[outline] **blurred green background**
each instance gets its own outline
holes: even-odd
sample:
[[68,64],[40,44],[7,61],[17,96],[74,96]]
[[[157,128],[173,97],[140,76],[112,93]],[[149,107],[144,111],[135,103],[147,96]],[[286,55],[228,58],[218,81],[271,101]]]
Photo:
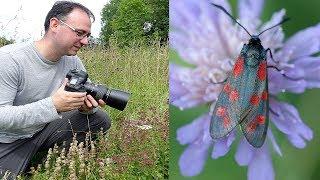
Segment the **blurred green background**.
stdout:
[[[293,104],[298,110],[303,121],[313,130],[314,136],[312,141],[308,143],[306,148],[302,149],[298,149],[292,146],[283,134],[272,125],[271,126],[273,132],[282,151],[283,156],[281,157],[271,150],[272,161],[275,172],[276,179],[283,180],[313,180],[320,179],[320,93],[320,89],[311,89],[302,94],[295,94],[285,93],[281,94],[281,99]],[[185,177],[181,176],[178,164],[179,158],[186,146],[181,146],[176,139],[176,130],[180,127],[190,122],[197,117],[209,109],[205,106],[182,111],[173,106],[170,106],[170,166],[169,177],[174,180],[183,179],[217,179],[219,180],[240,179],[238,180],[247,179],[247,167],[240,167],[236,162],[234,157],[239,140],[239,138],[236,139],[227,155],[218,159],[214,160],[210,158],[211,150],[203,171],[200,175],[193,177]],[[292,19],[281,27],[283,27],[286,38],[289,37],[298,31],[310,26],[317,25],[320,21],[320,0],[293,0],[289,1],[281,0],[267,0],[261,17],[264,22],[270,19],[273,13],[285,7],[287,16]],[[178,54],[171,50],[169,56],[170,61],[179,61]],[[230,0],[233,10],[233,14],[237,14],[237,0]]]

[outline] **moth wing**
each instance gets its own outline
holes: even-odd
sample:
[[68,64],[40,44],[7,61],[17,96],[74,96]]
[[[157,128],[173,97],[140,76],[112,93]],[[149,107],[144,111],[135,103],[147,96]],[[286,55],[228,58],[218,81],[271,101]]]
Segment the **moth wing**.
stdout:
[[[230,74],[221,91],[215,105],[212,115],[210,125],[210,134],[213,139],[218,139],[225,136],[229,133],[239,124],[241,119],[240,117],[242,110],[241,111],[242,106],[240,105],[239,98],[239,93],[241,90],[237,90],[236,83],[238,80],[238,78],[242,79],[243,74],[237,72],[239,72],[237,64],[239,64],[243,66],[244,60],[242,57],[239,57],[236,62],[234,69],[233,74]],[[238,87],[243,88],[244,86]]]
[[[264,142],[266,137],[269,120],[268,115],[269,104],[268,97],[268,83],[267,79],[263,81],[262,81],[259,86],[260,91],[257,91],[257,95],[259,102],[256,106],[254,105],[250,105],[243,113],[241,117],[241,121],[240,126],[243,133],[248,142],[254,147],[258,148],[262,146]],[[252,98],[251,101],[253,101]]]
[[[225,136],[233,130],[239,123],[240,119],[239,112],[239,108],[237,108],[238,104],[230,102],[228,95],[224,92],[221,92],[215,106],[212,116],[210,126],[210,132],[211,136],[213,139],[217,139]],[[223,86],[228,86],[228,84],[227,84]]]

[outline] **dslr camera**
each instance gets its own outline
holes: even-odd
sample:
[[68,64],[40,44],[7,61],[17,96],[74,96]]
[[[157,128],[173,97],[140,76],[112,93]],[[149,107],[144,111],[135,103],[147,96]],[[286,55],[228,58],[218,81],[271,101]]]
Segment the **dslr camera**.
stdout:
[[130,93],[123,91],[109,88],[105,86],[101,85],[97,85],[93,83],[87,82],[88,77],[87,73],[81,70],[76,69],[72,69],[74,70],[70,70],[67,74],[66,77],[69,81],[65,87],[66,92],[67,91],[76,92],[86,92],[89,94],[97,101],[101,99],[109,106],[118,110],[123,111],[125,108],[130,96]]

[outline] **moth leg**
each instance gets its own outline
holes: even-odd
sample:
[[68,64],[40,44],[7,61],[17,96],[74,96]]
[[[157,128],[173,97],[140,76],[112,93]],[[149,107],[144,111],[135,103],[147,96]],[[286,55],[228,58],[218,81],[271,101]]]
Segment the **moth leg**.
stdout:
[[[267,66],[267,68],[273,68],[277,70],[277,71],[281,73],[281,75],[290,80],[297,81],[302,79],[300,78],[293,78],[286,75],[283,70],[281,70],[277,67],[272,65],[268,65],[270,66]],[[279,61],[275,61],[273,58],[273,56],[270,48],[267,48],[266,51],[266,53],[269,52],[271,59],[271,60],[277,64],[279,64]]]
[[270,48],[267,48],[266,51],[267,54],[269,52],[271,59],[274,63],[279,64],[279,61],[275,61],[274,59]]
[[272,108],[269,107],[270,112],[277,116],[278,118],[279,116],[279,114],[275,112]]
[[280,71],[281,75],[290,80],[297,81],[302,79],[300,78],[293,78],[286,75],[282,69],[281,71],[278,67],[270,65],[268,66],[267,67],[267,68],[271,68],[276,69],[279,73]]

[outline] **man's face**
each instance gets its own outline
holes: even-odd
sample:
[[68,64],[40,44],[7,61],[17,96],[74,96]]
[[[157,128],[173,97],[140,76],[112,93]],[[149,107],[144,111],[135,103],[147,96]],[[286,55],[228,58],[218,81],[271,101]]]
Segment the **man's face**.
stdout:
[[91,21],[89,17],[86,12],[85,12],[80,9],[75,9],[64,19],[66,20],[59,20],[60,26],[56,38],[58,46],[65,55],[76,55],[77,51],[83,46],[88,44],[88,36],[90,35],[91,29]]

